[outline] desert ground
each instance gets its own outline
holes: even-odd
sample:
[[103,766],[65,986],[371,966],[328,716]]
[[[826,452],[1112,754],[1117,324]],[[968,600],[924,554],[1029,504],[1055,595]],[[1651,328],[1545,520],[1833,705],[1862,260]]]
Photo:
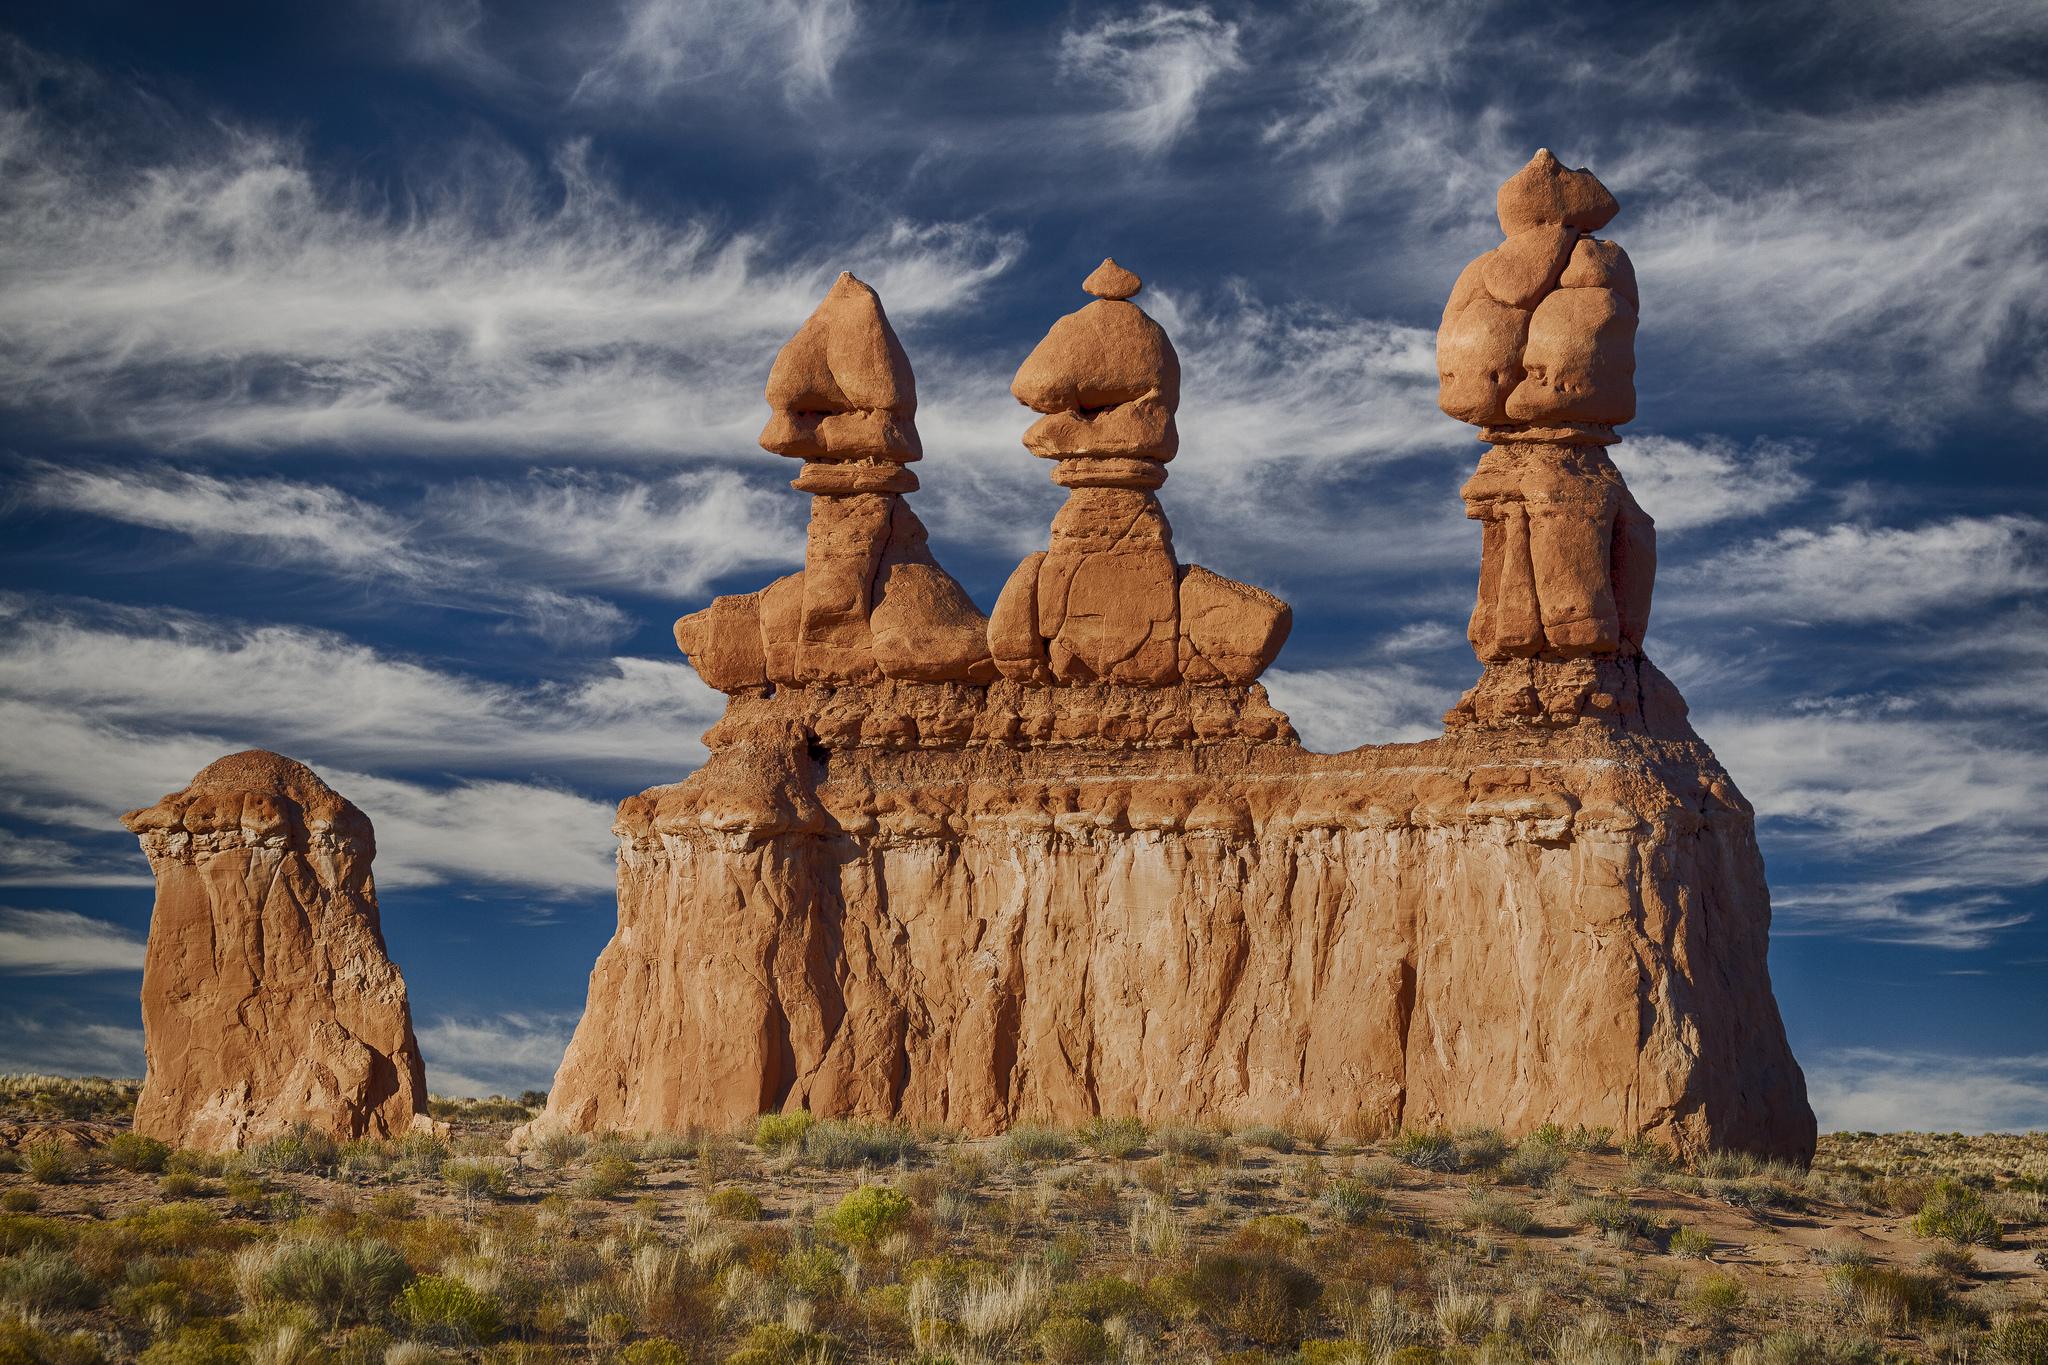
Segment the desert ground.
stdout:
[[435,1102],[447,1136],[380,1143],[288,1135],[231,1158],[169,1149],[129,1130],[135,1084],[19,1076],[0,1080],[0,1364],[136,1359],[155,1364],[604,1360],[650,1365],[690,1362],[1039,1361],[1424,1362],[1479,1361],[2048,1361],[2048,1135],[1827,1134],[1810,1172],[1721,1153],[1690,1164],[1600,1131],[1543,1131],[1513,1143],[1490,1131],[1377,1134],[1101,1120],[1075,1131],[1023,1126],[998,1139],[774,1114],[736,1131],[649,1137],[540,1135],[515,1157],[506,1142],[543,1099]]

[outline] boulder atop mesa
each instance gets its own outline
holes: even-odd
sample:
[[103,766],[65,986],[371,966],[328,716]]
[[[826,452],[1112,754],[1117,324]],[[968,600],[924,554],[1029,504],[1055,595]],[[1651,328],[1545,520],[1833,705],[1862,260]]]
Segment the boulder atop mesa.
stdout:
[[376,849],[370,820],[304,764],[268,751],[252,750],[223,757],[201,771],[186,788],[122,818],[139,837],[158,883],[141,990],[147,1070],[135,1117],[135,1130],[183,1147],[235,1151],[302,1125],[342,1138],[391,1137],[428,1124],[423,1063],[414,1037],[404,981],[385,950],[370,867]]

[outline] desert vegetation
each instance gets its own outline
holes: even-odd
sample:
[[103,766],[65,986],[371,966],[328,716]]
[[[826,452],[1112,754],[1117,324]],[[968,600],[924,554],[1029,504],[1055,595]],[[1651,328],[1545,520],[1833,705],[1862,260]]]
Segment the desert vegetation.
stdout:
[[0,1078],[0,1364],[138,1359],[153,1365],[421,1364],[441,1360],[681,1362],[1046,1361],[1374,1362],[1724,1360],[1749,1365],[1932,1360],[2020,1365],[2048,1362],[2048,1136],[1828,1135],[1810,1171],[1719,1153],[1691,1163],[1599,1131],[1345,1133],[1303,1128],[1097,1120],[1075,1131],[1030,1124],[994,1140],[778,1113],[728,1131],[638,1137],[540,1132],[514,1156],[506,1141],[541,1099],[436,1102],[447,1136],[355,1144],[290,1133],[232,1158],[172,1150],[127,1129],[131,1083]]

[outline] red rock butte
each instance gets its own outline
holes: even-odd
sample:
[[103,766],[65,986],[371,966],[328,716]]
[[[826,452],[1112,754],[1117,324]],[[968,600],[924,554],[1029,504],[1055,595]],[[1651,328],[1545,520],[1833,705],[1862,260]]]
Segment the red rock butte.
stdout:
[[303,1126],[344,1139],[395,1136],[429,1124],[423,1062],[413,1033],[404,983],[385,950],[370,867],[376,849],[370,821],[307,766],[274,753],[254,749],[222,758],[201,771],[185,789],[122,818],[139,837],[158,881],[141,989],[147,1070],[135,1112],[135,1130],[177,1145],[204,1150],[235,1150]]
[[1106,1115],[1409,1127],[1585,1123],[1673,1144],[1810,1158],[1816,1129],[1767,978],[1769,900],[1750,807],[1690,725],[1680,695],[1643,653],[1655,567],[1653,528],[1603,449],[1632,415],[1636,286],[1625,253],[1591,235],[1619,212],[1604,186],[1542,152],[1501,189],[1502,241],[1459,276],[1439,339],[1444,406],[1490,444],[1463,496],[1484,530],[1471,639],[1484,669],[1435,740],[1309,753],[1256,681],[1286,641],[1290,609],[1266,591],[1177,559],[1160,490],[1175,451],[1182,375],[1170,338],[1138,305],[1139,277],[1108,260],[1085,282],[1095,300],[1059,320],[1019,369],[1012,392],[1039,415],[1022,440],[1068,492],[1043,549],[1018,564],[986,618],[933,557],[907,498],[919,456],[911,366],[872,289],[845,275],[775,360],[763,446],[805,462],[794,487],[813,496],[803,569],[747,596],[720,598],[676,623],[676,639],[706,680],[730,696],[701,771],[620,806],[619,930],[592,972],[589,1000],[539,1126],[654,1131],[729,1124],[771,1109],[952,1125],[976,1133]]

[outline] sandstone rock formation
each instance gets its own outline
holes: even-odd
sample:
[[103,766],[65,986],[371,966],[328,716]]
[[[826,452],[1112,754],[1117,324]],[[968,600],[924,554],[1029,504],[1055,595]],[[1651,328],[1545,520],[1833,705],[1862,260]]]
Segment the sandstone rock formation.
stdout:
[[1264,591],[1175,560],[1170,527],[1155,493],[1178,446],[1179,360],[1163,329],[1130,300],[1143,286],[1136,275],[1107,258],[1083,283],[1096,301],[1059,320],[1018,370],[1012,394],[1044,416],[1023,435],[1030,452],[1057,461],[1052,481],[1073,491],[1053,521],[1049,549],[1025,558],[1002,589],[990,621],[989,644],[1002,676],[1029,683],[1167,685],[1179,682],[1248,684],[1277,656],[1292,623],[1288,605]]
[[304,765],[273,753],[254,749],[222,758],[201,771],[187,788],[122,818],[139,837],[158,881],[141,990],[147,1073],[135,1110],[135,1130],[176,1145],[203,1150],[237,1150],[302,1125],[342,1138],[391,1137],[430,1124],[422,1059],[413,1033],[404,982],[385,951],[370,868],[375,849],[370,821]]
[[[1640,653],[1649,568],[1629,547],[1632,503],[1598,446],[1521,427],[1466,494],[1484,507],[1492,588],[1475,635],[1488,671],[1436,741],[1308,753],[1254,681],[1285,636],[1286,607],[1257,590],[1176,562],[1154,490],[1174,449],[1179,366],[1165,335],[1129,301],[1139,281],[1108,261],[1088,282],[1099,301],[1060,321],[1019,372],[1015,393],[1044,415],[1025,439],[1072,492],[1045,551],[1018,567],[988,622],[989,651],[1003,678],[887,676],[735,688],[701,771],[620,806],[619,931],[596,964],[586,1009],[539,1124],[583,1129],[670,1130],[781,1109],[948,1124],[984,1134],[1023,1120],[1073,1122],[1099,1114],[1382,1126],[1601,1124],[1684,1148],[1737,1147],[1801,1160],[1812,1154],[1814,1122],[1771,995],[1765,957],[1770,910],[1749,807],[1685,719],[1683,701]],[[1539,162],[1501,202],[1509,230],[1572,233],[1515,306],[1534,309],[1614,205],[1591,177]],[[678,633],[700,659],[702,613]]]
[[766,388],[772,415],[759,440],[764,448],[806,462],[793,487],[813,495],[804,569],[751,594],[723,597],[675,624],[676,642],[710,686],[735,693],[782,684],[864,682],[891,679],[992,681],[997,675],[988,650],[986,618],[928,552],[926,530],[901,497],[919,486],[906,465],[922,456],[915,424],[915,382],[906,356],[873,290],[846,272],[776,358]]
[[1614,710],[1632,690],[1644,704],[1683,711],[1676,692],[1641,655],[1655,571],[1655,525],[1636,503],[1604,448],[1618,440],[1613,428],[1635,416],[1633,347],[1638,296],[1633,269],[1620,245],[1590,236],[1618,213],[1620,205],[1588,169],[1566,170],[1547,149],[1541,151],[1498,192],[1498,217],[1507,240],[1468,264],[1454,286],[1438,336],[1440,405],[1447,414],[1476,425],[1491,448],[1462,492],[1469,515],[1483,525],[1481,583],[1468,634],[1488,673],[1453,712],[1448,722],[1567,717]]

